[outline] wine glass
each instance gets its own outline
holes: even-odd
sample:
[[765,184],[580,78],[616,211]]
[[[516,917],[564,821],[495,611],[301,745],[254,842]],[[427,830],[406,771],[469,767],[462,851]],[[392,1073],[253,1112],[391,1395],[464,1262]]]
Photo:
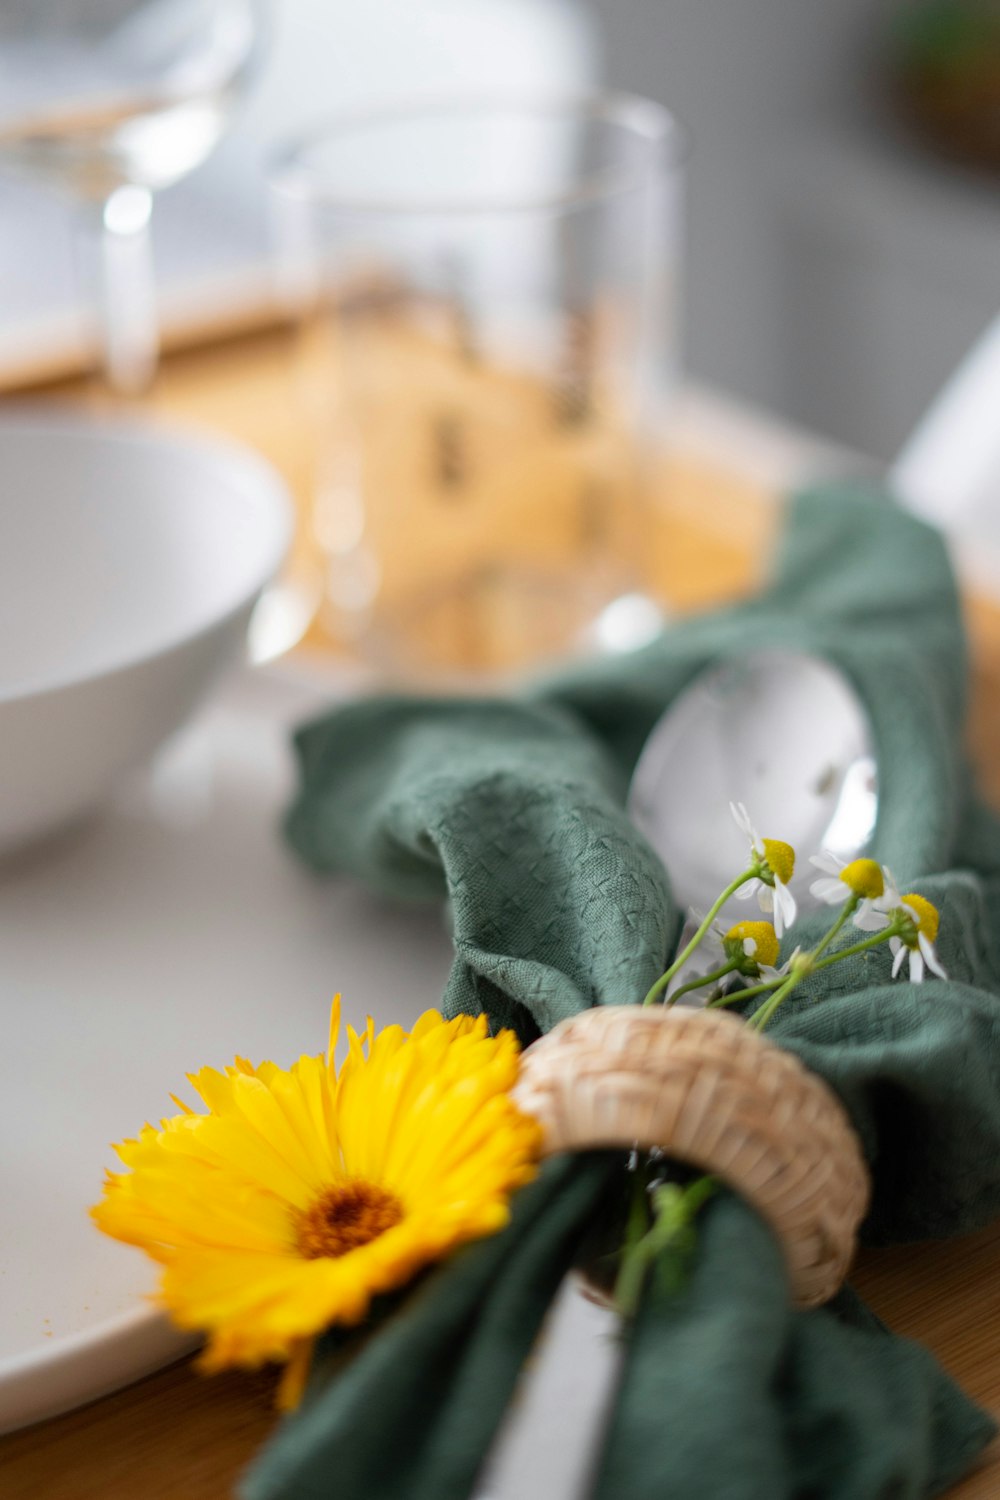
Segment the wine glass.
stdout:
[[70,191],[81,204],[86,228],[85,243],[97,296],[103,369],[112,390],[135,394],[149,385],[157,361],[158,337],[150,233],[153,193],[175,182],[201,164],[220,139],[260,51],[266,0],[5,0],[0,12],[0,166],[24,172]]

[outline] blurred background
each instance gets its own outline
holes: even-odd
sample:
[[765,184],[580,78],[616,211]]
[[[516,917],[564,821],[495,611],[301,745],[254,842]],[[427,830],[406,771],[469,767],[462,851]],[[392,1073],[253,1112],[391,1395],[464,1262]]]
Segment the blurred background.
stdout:
[[[274,0],[252,79],[232,129],[200,168],[157,195],[154,250],[159,319],[168,346],[268,320],[284,292],[275,274],[276,237],[263,166],[274,144],[331,112],[454,92],[574,93],[608,85],[666,103],[690,133],[683,343],[688,374],[877,459],[889,460],[1000,303],[1000,8],[991,0],[833,0],[810,8],[789,0],[388,0]],[[71,204],[38,176],[4,176],[0,185],[0,386],[13,389],[71,372],[92,356],[92,311],[81,303]],[[0,26],[24,10],[28,0],[3,0]]]

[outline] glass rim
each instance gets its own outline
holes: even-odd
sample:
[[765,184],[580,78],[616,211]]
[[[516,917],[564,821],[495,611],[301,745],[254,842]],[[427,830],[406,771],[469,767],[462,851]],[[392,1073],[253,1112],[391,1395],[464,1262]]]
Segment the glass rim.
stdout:
[[[417,99],[330,115],[273,149],[266,164],[266,175],[273,188],[281,194],[346,215],[379,217],[458,216],[566,213],[641,186],[652,168],[657,176],[676,172],[685,162],[690,141],[686,131],[667,107],[641,96],[619,91],[565,96],[454,95]],[[593,120],[622,128],[651,149],[650,167],[600,168],[582,175],[579,184],[555,193],[475,199],[360,196],[324,186],[322,170],[308,167],[308,154],[324,142],[345,138],[374,126],[453,116],[457,119],[505,115],[540,118]]]

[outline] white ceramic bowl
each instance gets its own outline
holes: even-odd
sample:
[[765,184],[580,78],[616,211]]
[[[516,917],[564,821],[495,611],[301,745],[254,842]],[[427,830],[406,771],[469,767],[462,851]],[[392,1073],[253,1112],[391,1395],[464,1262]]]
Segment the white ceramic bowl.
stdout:
[[283,485],[265,462],[240,448],[129,422],[19,414],[0,419],[0,854],[72,820],[101,799],[124,771],[141,762],[187,717],[220,674],[245,654],[248,621],[260,592],[279,567],[291,536],[291,508]]

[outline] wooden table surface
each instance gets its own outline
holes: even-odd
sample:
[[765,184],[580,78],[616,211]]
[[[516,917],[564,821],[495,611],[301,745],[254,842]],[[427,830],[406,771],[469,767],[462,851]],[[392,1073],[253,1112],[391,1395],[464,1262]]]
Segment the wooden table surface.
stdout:
[[[13,1500],[222,1500],[274,1422],[272,1376],[235,1374],[202,1379],[184,1362],[80,1410],[0,1440],[0,1496]],[[680,437],[661,465],[649,552],[651,579],[676,610],[699,608],[736,597],[754,585],[776,516],[771,476],[762,477],[757,457],[772,435],[750,423],[733,423],[710,454]],[[1000,1224],[988,1231],[956,1241],[865,1253],[852,1278],[861,1293],[896,1331],[923,1341],[974,1398],[1000,1415]],[[306,518],[314,463],[301,382],[310,376],[298,337],[277,329],[199,351],[170,357],[155,392],[142,406],[155,415],[225,432],[256,447],[283,472]],[[1000,807],[1000,608],[970,599],[968,609],[975,675],[970,744],[985,792]],[[956,1500],[983,1500],[1000,1495],[1000,1453],[991,1450],[977,1471],[951,1492]],[[102,399],[80,385],[66,385],[40,394],[101,405]],[[294,566],[308,568],[312,558],[305,524]],[[315,632],[308,645],[321,651],[327,643]]]

